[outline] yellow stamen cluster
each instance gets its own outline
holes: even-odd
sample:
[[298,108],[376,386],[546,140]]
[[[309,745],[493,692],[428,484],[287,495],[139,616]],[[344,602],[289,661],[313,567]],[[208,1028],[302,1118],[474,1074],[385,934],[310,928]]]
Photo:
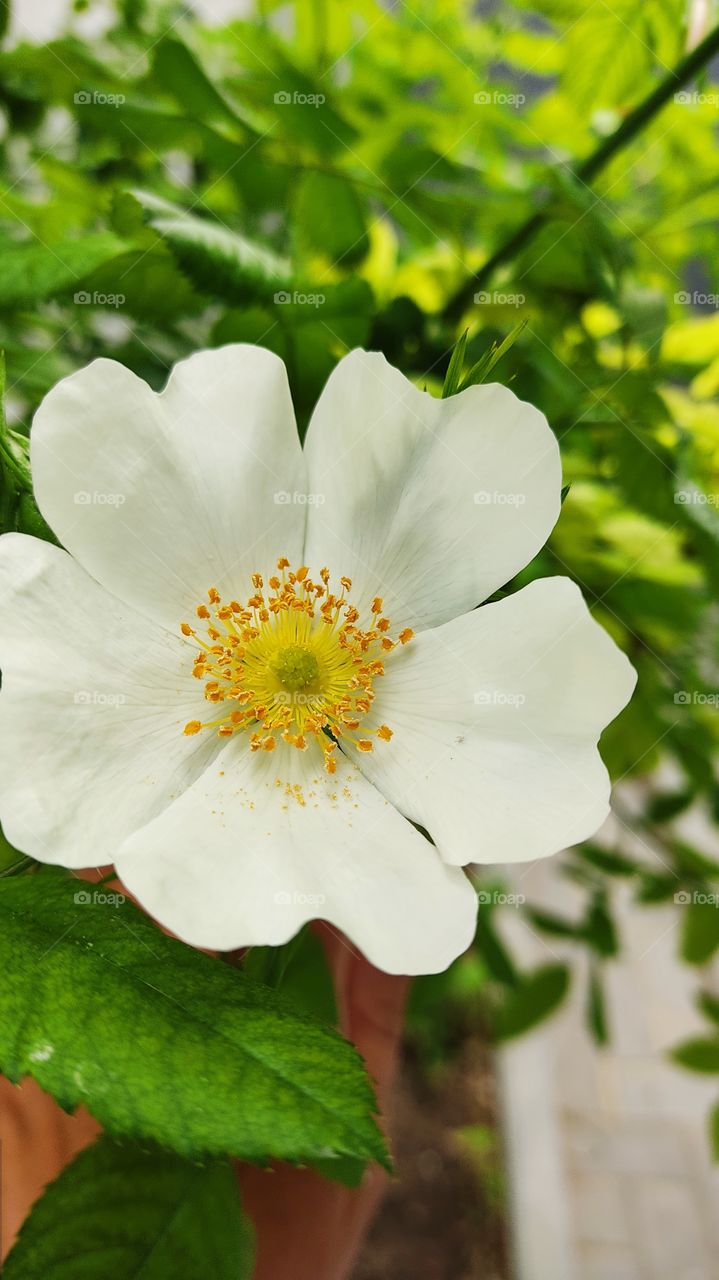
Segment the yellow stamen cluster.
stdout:
[[[380,596],[372,601],[370,626],[360,627],[358,611],[346,597],[352,586],[349,578],[341,577],[339,593],[331,590],[329,570],[321,569],[317,583],[310,578],[307,565],[292,571],[286,556],[277,560],[278,573],[270,577],[266,586],[259,572],[252,577],[253,592],[243,605],[234,599],[224,604],[216,587],[208,590],[208,603],[196,606],[197,617],[205,623],[206,641],[187,621],[181,624],[181,633],[199,644],[192,674],[205,683],[204,696],[221,714],[207,721],[189,720],[183,732],[192,735],[205,728],[215,728],[222,738],[249,729],[251,750],[274,751],[279,739],[302,750],[312,735],[323,749],[325,769],[334,774],[336,745],[345,739],[364,752],[373,751],[372,737],[354,737],[374,700],[373,682],[384,674],[384,657],[413,637],[408,627],[393,640]],[[373,731],[375,737],[389,742],[393,731],[385,724]]]

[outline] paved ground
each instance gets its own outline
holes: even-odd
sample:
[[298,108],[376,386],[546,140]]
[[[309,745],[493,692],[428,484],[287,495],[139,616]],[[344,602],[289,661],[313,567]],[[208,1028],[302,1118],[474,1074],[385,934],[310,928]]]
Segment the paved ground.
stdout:
[[[590,1041],[583,1025],[584,974],[576,974],[572,1002],[550,1025],[503,1051],[502,1066],[513,1193],[518,1280],[717,1280],[719,1276],[719,1169],[710,1163],[706,1131],[707,1114],[719,1095],[717,1078],[695,1076],[666,1062],[666,1049],[706,1026],[692,1006],[698,977],[676,960],[678,910],[673,904],[650,908],[633,906],[624,887],[615,900],[625,955],[609,967],[607,976],[612,1042],[608,1049],[597,1050]],[[555,860],[517,869],[524,894],[556,911],[572,913],[575,889],[558,874]],[[552,959],[543,942],[519,923],[518,914],[506,926],[529,964]],[[560,955],[563,949],[551,940],[552,952]]]

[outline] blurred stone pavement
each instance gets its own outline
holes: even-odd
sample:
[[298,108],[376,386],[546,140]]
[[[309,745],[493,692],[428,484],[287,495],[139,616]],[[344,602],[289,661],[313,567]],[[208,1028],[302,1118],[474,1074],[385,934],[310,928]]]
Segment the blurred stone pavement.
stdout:
[[[605,967],[610,1043],[606,1048],[596,1048],[585,1026],[586,966],[577,965],[577,954],[554,938],[539,937],[512,908],[502,910],[501,926],[518,959],[529,967],[574,954],[572,990],[565,1009],[535,1032],[506,1046],[499,1057],[509,1165],[510,1210],[517,1280],[717,1280],[719,1278],[719,1166],[711,1163],[707,1119],[713,1105],[719,1100],[719,1078],[698,1076],[667,1061],[666,1051],[694,1033],[707,1033],[707,1024],[693,1005],[699,983],[717,991],[717,972],[697,972],[677,959],[679,909],[673,902],[656,906],[632,904],[629,885],[618,883],[612,902],[622,943],[622,956]],[[557,859],[519,866],[513,870],[512,887],[533,903],[569,917],[578,913],[579,890],[559,873]],[[621,848],[650,861],[650,852],[624,830]],[[711,853],[716,834],[704,829],[702,846]],[[611,817],[602,834],[611,837],[618,820]]]

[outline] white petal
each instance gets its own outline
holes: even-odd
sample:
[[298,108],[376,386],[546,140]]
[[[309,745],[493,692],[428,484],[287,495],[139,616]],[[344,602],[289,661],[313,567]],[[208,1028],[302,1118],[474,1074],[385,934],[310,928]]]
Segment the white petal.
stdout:
[[205,735],[190,739],[181,732],[186,721],[207,713],[201,687],[191,676],[193,648],[188,642],[165,631],[112,598],[63,551],[39,540],[16,533],[0,537],[0,818],[7,836],[16,846],[41,861],[75,867],[108,863],[126,834],[151,819],[196,777],[218,750],[218,739]]
[[372,754],[358,756],[359,767],[399,809],[430,832],[444,859],[450,863],[525,861],[548,855],[592,835],[607,814],[610,784],[596,746],[600,733],[629,701],[637,674],[609,636],[592,618],[577,586],[566,578],[538,579],[519,592],[416,637],[407,648],[390,655],[385,676],[376,681],[377,701],[363,731],[384,722],[395,732],[389,743],[378,741]]
[[46,397],[35,416],[31,436],[31,457],[35,490],[42,513],[63,544],[93,577],[121,598],[173,629],[211,585],[230,597],[251,591],[250,574],[273,568],[278,554],[301,557],[306,506],[292,497],[305,498],[304,467],[284,365],[278,357],[261,348],[239,345],[199,352],[175,366],[164,391],[158,395],[122,365],[102,358],[61,382]]
[[309,511],[305,560],[312,568],[326,563],[335,574],[353,578],[352,602],[367,607],[374,595],[382,596],[391,621],[419,629],[437,625],[476,606],[526,565],[546,541],[560,509],[561,467],[557,443],[542,414],[500,385],[476,386],[443,401],[420,391],[379,354],[356,351],[342,360],[330,377],[312,418],[305,447],[313,505]]
[[308,919],[323,918],[338,927],[379,967],[391,973],[435,972],[444,968],[472,942],[476,913],[476,894],[462,871],[444,866],[435,849],[344,759],[333,778],[324,772],[316,743],[303,753],[283,743],[274,753],[252,754],[239,736],[183,797],[156,820],[129,838],[115,859],[118,873],[127,887],[159,921],[190,944],[226,950],[259,944],[278,945],[289,939]]

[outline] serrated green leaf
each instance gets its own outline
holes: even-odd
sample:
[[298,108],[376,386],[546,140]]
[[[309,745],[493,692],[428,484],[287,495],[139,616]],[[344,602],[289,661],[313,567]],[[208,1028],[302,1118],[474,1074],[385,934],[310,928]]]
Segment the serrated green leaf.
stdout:
[[220,1161],[204,1166],[158,1150],[144,1150],[132,1144],[122,1145],[102,1136],[95,1144],[81,1153],[47,1188],[26,1219],[17,1242],[7,1258],[3,1275],[8,1280],[139,1280],[168,1280],[169,1276],[190,1280],[251,1280],[254,1263],[253,1229],[242,1213],[236,1177],[231,1165]]
[[662,72],[680,56],[684,8],[681,0],[614,0],[611,6],[603,4],[586,7],[578,22],[572,24],[565,43],[566,67],[563,81],[571,101],[582,111],[618,104],[625,107],[635,100],[643,85],[651,88],[650,73],[656,64]]
[[66,302],[73,304],[74,294],[90,272],[122,252],[126,246],[111,232],[100,232],[75,240],[65,240],[49,246],[37,241],[26,243],[5,243],[3,247],[3,269],[0,275],[0,307],[6,308],[23,307],[64,293]]
[[258,1161],[270,1156],[296,1161],[330,1155],[387,1159],[373,1116],[374,1098],[357,1052],[329,1027],[297,1015],[279,994],[250,981],[239,972],[162,934],[131,903],[94,902],[96,890],[52,868],[0,883],[0,967],[5,978],[0,993],[0,1069],[14,1082],[29,1073],[66,1108],[84,1103],[108,1131],[137,1139],[150,1138],[186,1156],[228,1154]]
[[127,198],[133,199],[141,212],[142,220],[154,229],[171,250],[182,268],[199,291],[236,303],[254,298],[270,299],[275,293],[286,288],[290,277],[289,263],[265,247],[208,218],[201,218],[149,192],[136,189],[123,194],[123,215],[126,219]]

